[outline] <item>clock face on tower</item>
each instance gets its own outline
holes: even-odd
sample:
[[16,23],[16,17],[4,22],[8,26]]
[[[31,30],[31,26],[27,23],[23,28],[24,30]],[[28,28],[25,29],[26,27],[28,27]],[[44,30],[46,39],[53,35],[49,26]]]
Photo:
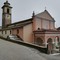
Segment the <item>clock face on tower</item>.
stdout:
[[9,16],[8,14],[7,19],[10,20],[10,15]]
[[6,17],[7,20],[10,20],[10,15],[7,14]]
[[12,23],[11,22],[11,18],[9,14],[6,14],[5,17],[5,25]]

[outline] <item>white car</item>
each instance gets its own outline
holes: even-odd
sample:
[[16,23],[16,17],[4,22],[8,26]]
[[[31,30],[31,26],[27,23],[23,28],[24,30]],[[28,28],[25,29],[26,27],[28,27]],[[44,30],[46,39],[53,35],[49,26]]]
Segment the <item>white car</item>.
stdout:
[[16,40],[24,41],[18,36],[16,35],[9,35],[8,37],[7,35],[7,39]]

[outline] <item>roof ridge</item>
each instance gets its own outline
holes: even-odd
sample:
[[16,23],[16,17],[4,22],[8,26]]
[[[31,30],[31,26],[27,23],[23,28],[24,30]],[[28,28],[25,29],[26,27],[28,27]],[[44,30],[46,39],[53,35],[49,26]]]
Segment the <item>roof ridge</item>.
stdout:
[[30,18],[25,20],[24,20],[12,23],[8,25],[7,26],[15,24],[24,22],[32,20],[32,18]]

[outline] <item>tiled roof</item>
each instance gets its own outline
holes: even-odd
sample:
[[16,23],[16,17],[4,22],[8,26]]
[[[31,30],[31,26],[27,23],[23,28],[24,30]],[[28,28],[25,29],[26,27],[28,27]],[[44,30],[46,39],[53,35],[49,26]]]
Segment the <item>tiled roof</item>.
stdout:
[[32,18],[25,20],[14,23],[7,25],[7,27],[14,28],[22,27],[31,23],[32,23]]

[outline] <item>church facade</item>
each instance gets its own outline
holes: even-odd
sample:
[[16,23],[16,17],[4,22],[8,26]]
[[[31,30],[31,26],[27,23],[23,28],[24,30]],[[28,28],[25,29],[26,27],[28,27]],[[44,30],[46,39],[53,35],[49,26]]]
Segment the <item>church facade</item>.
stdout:
[[55,20],[54,19],[47,10],[44,10],[44,11],[40,13],[35,15],[34,11],[32,14],[32,17],[28,19],[21,21],[13,23],[11,23],[11,13],[12,15],[11,11],[12,7],[11,8],[10,3],[7,2],[9,1],[6,1],[3,6],[2,9],[2,29],[0,29],[0,36],[3,36],[7,38],[7,36],[12,34],[13,35],[17,35],[22,39],[23,39],[24,42],[32,43],[40,46],[47,46],[47,44],[53,44],[56,46],[54,47],[59,47],[58,44],[60,41],[60,29],[59,28],[55,28]]

